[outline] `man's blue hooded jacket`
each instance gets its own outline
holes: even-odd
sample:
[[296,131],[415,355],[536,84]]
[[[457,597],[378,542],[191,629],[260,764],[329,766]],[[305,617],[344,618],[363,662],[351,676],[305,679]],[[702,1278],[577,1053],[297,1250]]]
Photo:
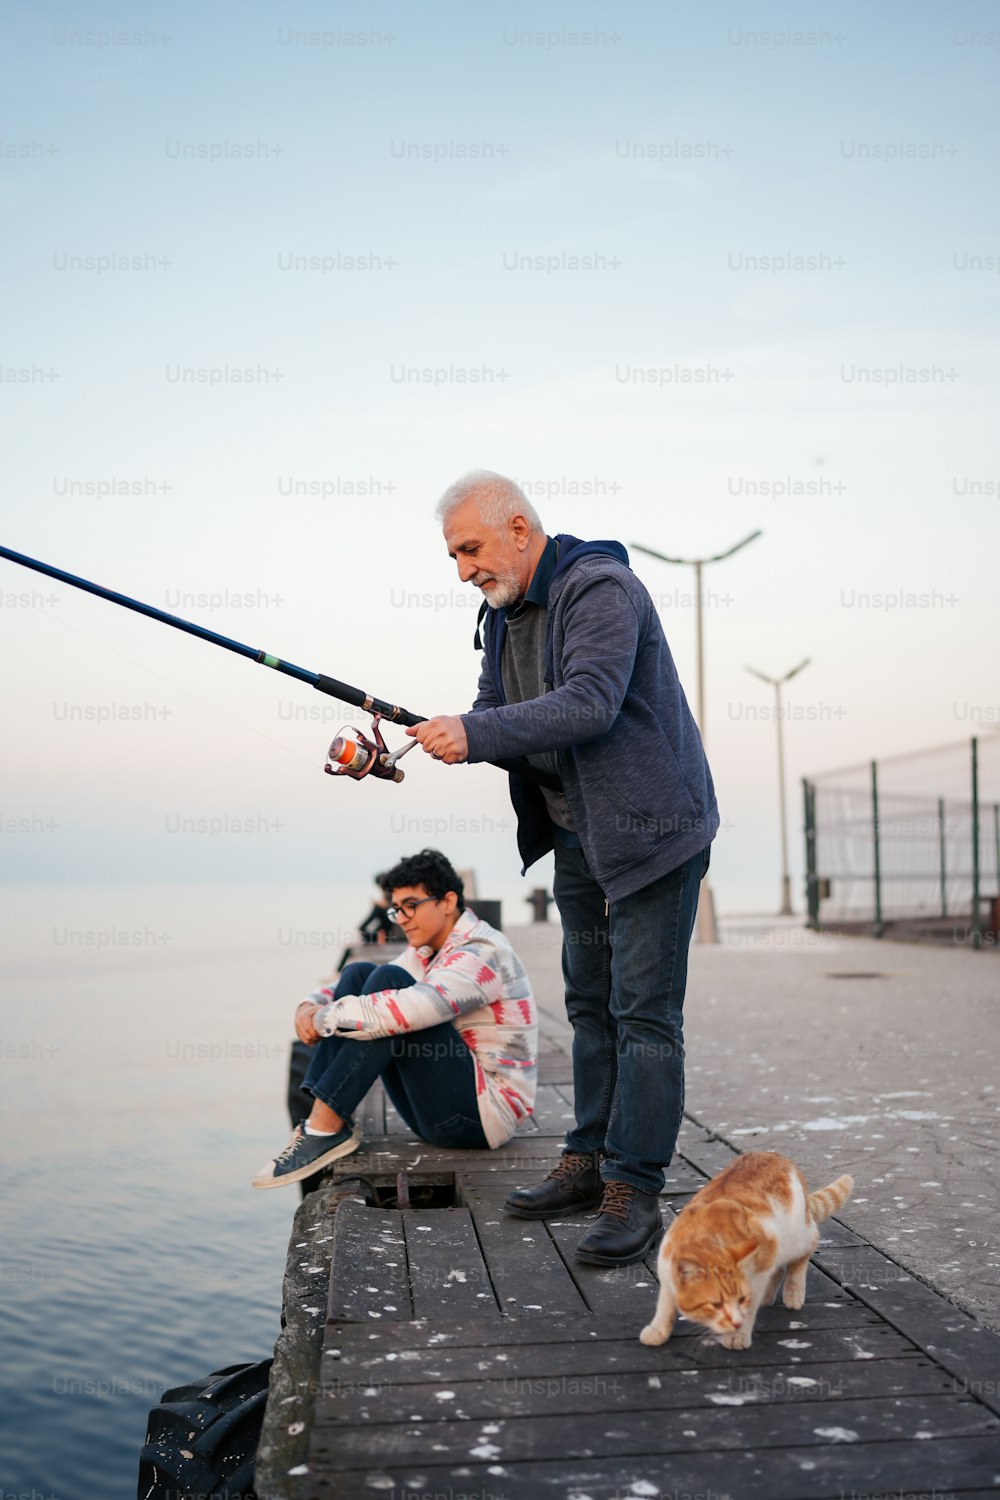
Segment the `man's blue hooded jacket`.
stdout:
[[[583,541],[563,533],[556,537],[558,558],[548,586],[543,696],[518,704],[506,703],[501,668],[508,610],[487,608],[483,626],[483,661],[476,702],[463,719],[472,763],[555,751],[565,794],[591,870],[609,902],[633,893],[675,869],[711,842],[720,826],[714,786],[699,732],[682,689],[659,618],[647,590],[629,568],[627,550],[617,541]],[[518,844],[525,869],[553,847],[553,828],[540,787],[512,774],[509,787],[518,822]]]

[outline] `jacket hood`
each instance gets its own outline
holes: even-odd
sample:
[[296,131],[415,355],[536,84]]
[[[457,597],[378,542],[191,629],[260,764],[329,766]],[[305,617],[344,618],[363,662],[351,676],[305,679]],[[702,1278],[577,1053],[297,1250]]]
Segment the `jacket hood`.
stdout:
[[628,567],[629,559],[627,551],[623,544],[614,540],[602,540],[584,541],[570,534],[556,534],[555,539],[559,545],[559,558],[553,574],[553,580],[559,577],[567,570],[587,556],[606,556]]

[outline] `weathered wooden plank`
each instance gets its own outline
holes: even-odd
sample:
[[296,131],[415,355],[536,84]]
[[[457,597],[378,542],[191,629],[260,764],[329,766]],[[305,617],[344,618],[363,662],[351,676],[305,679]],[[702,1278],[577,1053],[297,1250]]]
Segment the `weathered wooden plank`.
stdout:
[[[499,1213],[502,1209],[506,1197],[513,1188],[524,1185],[528,1179],[523,1171],[497,1167],[493,1168],[478,1164],[467,1166],[459,1164],[458,1176],[462,1184],[462,1193],[466,1188],[477,1189],[493,1201]],[[544,1175],[544,1168],[538,1168],[538,1178]],[[554,1163],[555,1157],[548,1160]]]
[[[418,1317],[403,1323],[358,1330],[344,1326],[345,1347],[377,1351],[424,1348],[430,1338],[436,1347],[479,1349],[482,1344],[482,1330],[477,1315],[443,1322]],[[543,1320],[510,1316],[490,1329],[490,1344],[501,1349],[523,1345],[586,1345],[620,1341],[624,1338],[620,1319],[592,1317],[582,1320],[576,1315],[555,1315]],[[838,1289],[835,1295],[807,1304],[807,1308],[794,1313],[782,1308],[762,1309],[760,1316],[789,1317],[789,1337],[798,1329],[805,1310],[823,1327],[886,1327],[875,1313]],[[679,1321],[669,1344],[688,1338],[703,1341],[703,1330],[683,1319]]]
[[567,1130],[573,1126],[575,1118],[572,1108],[552,1083],[539,1083],[536,1093],[536,1098],[532,1117],[541,1135],[555,1137],[561,1142]]
[[731,1163],[738,1153],[725,1142],[700,1129],[692,1129],[682,1130],[678,1143],[678,1151],[685,1161],[708,1177],[712,1177]]
[[[503,1211],[504,1201],[512,1189],[540,1182],[558,1162],[559,1150],[547,1151],[544,1141],[522,1148],[522,1153],[485,1162],[477,1155],[474,1160],[456,1156],[449,1163],[460,1175],[462,1183],[492,1196],[499,1211]],[[671,1194],[690,1188],[679,1176],[673,1182],[669,1180],[660,1201],[665,1224],[669,1224],[668,1212],[680,1201]],[[597,1209],[561,1222],[577,1224],[581,1235]]]
[[482,1185],[460,1173],[459,1180],[462,1200],[469,1207],[499,1305],[505,1315],[551,1316],[555,1314],[586,1316],[588,1309],[543,1224],[518,1218],[503,1211],[502,1202],[507,1190],[489,1179]]
[[447,1418],[470,1420],[630,1411],[796,1402],[823,1405],[825,1422],[836,1400],[954,1394],[950,1378],[929,1360],[911,1356],[894,1360],[830,1363],[809,1373],[743,1364],[724,1373],[686,1370],[664,1375],[654,1371],[605,1371],[592,1359],[577,1372],[555,1376],[513,1374],[497,1379],[476,1379],[452,1382],[455,1400],[442,1404],[437,1384],[407,1385],[395,1382],[388,1371],[370,1380],[344,1373],[325,1385],[317,1401],[315,1421],[321,1423],[438,1421]]
[[567,1044],[565,1052],[556,1045],[547,1049],[543,1047],[538,1056],[539,1075],[548,1083],[559,1087],[565,1095],[566,1091],[572,1092],[572,1063]]
[[836,1219],[828,1219],[820,1225],[820,1240],[817,1254],[827,1248],[846,1246],[857,1246],[862,1247],[868,1244],[865,1240]]
[[482,1320],[484,1338],[489,1320],[501,1317],[469,1210],[463,1207],[432,1210],[403,1210],[402,1217],[406,1243],[414,1317],[456,1319],[471,1316]]
[[539,1035],[553,1046],[568,1049],[572,1042],[572,1029],[564,1008],[547,1007],[543,1004],[538,1006],[538,1017]]
[[382,1136],[367,1139],[358,1151],[334,1164],[329,1180],[334,1183],[360,1173],[374,1177],[389,1175],[393,1177],[400,1169],[418,1165],[427,1171],[429,1163],[444,1176],[451,1169],[451,1154],[431,1152],[424,1143],[408,1142],[404,1138]]
[[[750,1352],[754,1362],[812,1364],[842,1358],[857,1360],[878,1359],[912,1351],[911,1343],[879,1320],[865,1317],[863,1310],[857,1306],[834,1309],[828,1303],[809,1303],[795,1312],[779,1307],[761,1309],[756,1326],[751,1351],[727,1351],[713,1338],[705,1339],[693,1324],[682,1324],[680,1338],[689,1337],[694,1348],[689,1356],[692,1363],[709,1364],[728,1354],[731,1359]],[[664,1349],[678,1341],[679,1335],[675,1332]]]
[[588,1496],[592,1500],[622,1500],[626,1496],[644,1496],[651,1500],[680,1500],[687,1496],[737,1497],[741,1500],[861,1500],[866,1497],[939,1492],[939,1500],[957,1500],[956,1476],[961,1476],[961,1500],[995,1494],[996,1440],[991,1436],[912,1443],[888,1442],[844,1443],[734,1452],[706,1452],[643,1457],[548,1461],[509,1465],[490,1460],[433,1468],[433,1482],[408,1466],[385,1466],[374,1460],[367,1468],[314,1476],[302,1500],[363,1500],[382,1492],[397,1500],[420,1500],[428,1494],[490,1496],[492,1500],[561,1500],[568,1496]]
[[545,1221],[545,1226],[563,1257],[568,1271],[590,1311],[597,1316],[622,1318],[636,1327],[636,1331],[649,1321],[656,1303],[658,1285],[655,1274],[643,1261],[626,1267],[604,1268],[587,1265],[575,1259],[575,1247],[594,1217],[574,1218]]
[[932,1356],[952,1375],[956,1390],[974,1397],[1000,1415],[1000,1338],[871,1246],[860,1249],[855,1247],[833,1248],[817,1253],[817,1261],[825,1272]]
[[530,1143],[516,1138],[496,1150],[445,1150],[400,1137],[383,1136],[366,1140],[362,1148],[336,1165],[337,1171],[330,1177],[354,1175],[358,1170],[369,1174],[391,1172],[417,1164],[424,1171],[438,1170],[443,1176],[457,1168],[476,1169],[493,1174],[505,1172],[522,1172],[529,1168],[543,1175],[554,1163],[558,1152],[543,1138],[534,1137]]
[[680,1408],[667,1423],[651,1420],[648,1412],[614,1410],[600,1416],[571,1414],[461,1421],[452,1419],[458,1392],[446,1387],[435,1396],[447,1419],[423,1423],[409,1421],[376,1426],[317,1426],[313,1452],[344,1468],[360,1467],[370,1455],[375,1430],[380,1463],[438,1465],[487,1458],[504,1465],[554,1458],[569,1460],[597,1456],[739,1450],[753,1448],[823,1445],[833,1440],[854,1443],[882,1441],[915,1442],[920,1434],[924,1440],[1000,1434],[1000,1420],[977,1403],[942,1395],[912,1395],[906,1398],[845,1399],[814,1408],[798,1403]]
[[565,1093],[568,1085],[571,1090],[572,1064],[569,1055],[553,1052],[546,1057],[539,1056],[539,1076],[544,1078],[547,1083],[558,1086]]
[[537,1136],[529,1140],[515,1138],[512,1142],[489,1156],[478,1153],[465,1153],[460,1164],[463,1172],[474,1172],[504,1179],[504,1191],[516,1186],[527,1186],[542,1179],[556,1165],[560,1154],[559,1145],[551,1138]]
[[362,1202],[348,1201],[340,1204],[334,1219],[333,1250],[327,1320],[369,1323],[383,1318],[410,1319],[415,1315],[410,1293],[405,1240],[401,1216],[395,1212],[366,1207]]
[[670,1166],[665,1169],[665,1185],[662,1196],[667,1196],[672,1200],[680,1196],[687,1198],[693,1195],[700,1187],[704,1186],[708,1179],[688,1163],[682,1157],[675,1154]]
[[[543,1343],[548,1331],[544,1318],[529,1323],[535,1342],[513,1344],[502,1340],[510,1325],[507,1320],[476,1328],[478,1343],[447,1347],[448,1327],[408,1324],[363,1329],[328,1326],[322,1366],[324,1378],[337,1366],[337,1373],[349,1378],[391,1374],[394,1381],[407,1385],[449,1380],[563,1377],[583,1373],[631,1371],[656,1373],[672,1380],[678,1372],[717,1370],[739,1373],[744,1352],[749,1360],[748,1368],[768,1367],[815,1377],[825,1364],[921,1357],[901,1335],[883,1326],[853,1323],[841,1329],[798,1330],[788,1338],[779,1330],[756,1337],[751,1351],[733,1352],[697,1336],[675,1337],[657,1349],[642,1345],[637,1336],[598,1341],[590,1354],[579,1342]],[[399,1331],[399,1338],[379,1337]]]

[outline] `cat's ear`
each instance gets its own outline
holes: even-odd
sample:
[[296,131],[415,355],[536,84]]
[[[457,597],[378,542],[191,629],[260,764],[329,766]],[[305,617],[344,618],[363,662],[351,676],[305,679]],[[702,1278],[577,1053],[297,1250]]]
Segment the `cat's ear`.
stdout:
[[683,1257],[675,1263],[675,1275],[678,1283],[682,1284],[701,1277],[703,1273],[703,1268],[699,1262],[687,1257]]
[[758,1238],[750,1238],[734,1246],[732,1250],[732,1259],[738,1264],[751,1256],[757,1249],[760,1242]]

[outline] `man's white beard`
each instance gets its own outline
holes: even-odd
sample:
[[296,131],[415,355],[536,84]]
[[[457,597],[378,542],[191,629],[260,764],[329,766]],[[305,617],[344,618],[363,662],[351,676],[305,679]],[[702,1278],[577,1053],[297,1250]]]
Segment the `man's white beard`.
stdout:
[[491,608],[501,608],[513,604],[522,595],[519,581],[513,574],[492,574],[493,586],[487,593],[473,578],[473,583],[480,588]]

